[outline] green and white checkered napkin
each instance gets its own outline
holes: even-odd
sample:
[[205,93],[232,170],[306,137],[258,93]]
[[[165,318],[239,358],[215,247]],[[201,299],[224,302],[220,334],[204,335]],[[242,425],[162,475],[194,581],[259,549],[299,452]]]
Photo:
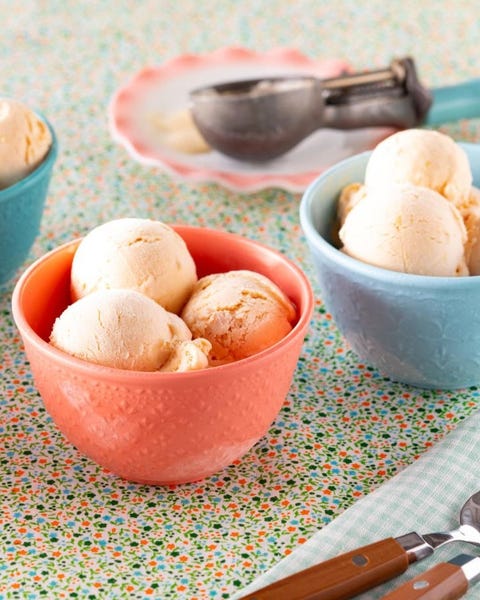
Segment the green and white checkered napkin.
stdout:
[[[372,493],[357,502],[291,554],[230,599],[235,600],[275,581],[336,555],[387,537],[396,537],[412,531],[426,533],[449,530],[458,526],[459,512],[466,499],[480,488],[480,413],[476,413],[457,427],[453,432],[413,463]],[[453,543],[438,549],[432,556],[410,567],[407,572],[393,581],[358,596],[359,600],[372,600],[377,599],[407,580],[440,562],[446,561],[461,553],[480,555],[480,548],[469,544]],[[480,583],[471,588],[464,598],[470,600],[480,598]]]

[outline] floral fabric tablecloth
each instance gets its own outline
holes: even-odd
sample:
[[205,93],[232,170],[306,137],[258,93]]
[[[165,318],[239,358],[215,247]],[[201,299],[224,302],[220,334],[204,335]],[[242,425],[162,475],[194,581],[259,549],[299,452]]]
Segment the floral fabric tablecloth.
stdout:
[[[292,47],[313,58],[343,58],[357,70],[383,67],[395,56],[414,55],[422,80],[429,86],[447,85],[480,76],[478,6],[473,0],[417,2],[278,0],[270,2],[211,0],[112,1],[0,0],[3,33],[0,39],[0,95],[18,98],[47,116],[57,131],[60,151],[39,236],[26,263],[14,279],[0,291],[0,598],[185,598],[191,600],[228,598],[305,542],[314,533],[415,460],[478,409],[480,391],[474,388],[452,392],[430,391],[395,384],[358,359],[347,346],[323,305],[299,223],[298,210],[301,195],[274,188],[243,195],[212,184],[180,181],[156,168],[139,165],[110,137],[106,111],[114,91],[143,66],[159,64],[182,53],[207,53],[232,44],[264,52],[275,47]],[[218,474],[195,484],[165,487],[140,486],[118,479],[79,454],[50,421],[35,387],[11,313],[11,294],[17,277],[36,257],[108,220],[128,215],[225,229],[256,239],[283,252],[300,265],[311,279],[316,295],[315,313],[289,394],[280,413],[267,434],[246,456]],[[440,129],[460,141],[480,141],[480,121],[471,119],[443,125]]]

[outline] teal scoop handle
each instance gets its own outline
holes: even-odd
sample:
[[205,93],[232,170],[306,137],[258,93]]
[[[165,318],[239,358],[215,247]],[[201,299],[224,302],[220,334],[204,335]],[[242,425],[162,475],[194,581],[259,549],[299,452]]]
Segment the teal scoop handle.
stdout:
[[449,122],[480,117],[480,77],[463,83],[449,86],[430,89],[433,101],[424,121],[424,125],[430,125],[434,126]]

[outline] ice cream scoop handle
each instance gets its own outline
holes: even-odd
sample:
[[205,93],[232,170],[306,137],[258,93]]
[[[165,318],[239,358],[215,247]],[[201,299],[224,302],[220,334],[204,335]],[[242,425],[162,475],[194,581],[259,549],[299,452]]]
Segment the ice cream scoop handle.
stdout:
[[383,597],[382,600],[426,600],[430,599],[441,600],[455,600],[462,597],[466,592],[468,588],[468,582],[460,566],[449,563],[440,563],[427,571],[417,576]]
[[433,89],[431,91],[433,98],[432,106],[427,114],[424,124],[429,125],[437,125],[448,122],[480,117],[480,79],[475,79],[461,84]]
[[409,562],[407,552],[394,538],[388,538],[341,555],[311,567],[243,597],[244,600],[347,600],[362,592],[370,589],[402,573],[407,569]]

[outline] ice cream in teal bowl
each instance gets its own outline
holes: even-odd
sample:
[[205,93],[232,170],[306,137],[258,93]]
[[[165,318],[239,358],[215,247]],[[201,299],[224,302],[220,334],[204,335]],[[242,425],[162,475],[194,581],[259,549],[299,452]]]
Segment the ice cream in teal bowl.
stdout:
[[58,153],[57,140],[52,126],[44,117],[40,117],[19,102],[0,98],[0,285],[4,284],[14,277],[17,270],[26,260],[39,231],[53,167]]
[[363,153],[337,164],[317,178],[305,192],[300,205],[300,219],[317,273],[322,299],[351,348],[362,360],[393,380],[425,388],[454,389],[480,385],[480,194],[480,145],[458,144],[435,132],[427,132],[427,140],[422,130],[411,130],[388,138],[372,152]]

